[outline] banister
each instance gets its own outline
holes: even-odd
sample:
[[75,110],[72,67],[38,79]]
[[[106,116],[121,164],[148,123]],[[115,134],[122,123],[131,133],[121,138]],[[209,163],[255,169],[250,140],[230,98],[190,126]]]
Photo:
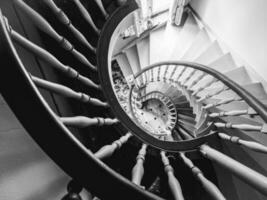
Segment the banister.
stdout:
[[[142,189],[117,173],[95,157],[93,153],[84,146],[59,120],[37,89],[30,77],[18,55],[10,37],[8,29],[9,27],[0,10],[0,57],[3,62],[0,75],[0,91],[10,107],[21,122],[27,131],[31,136],[48,155],[69,175],[74,179],[79,181],[86,189],[93,191],[98,196],[102,198],[123,199],[136,200],[136,199],[159,200],[164,199]],[[92,179],[104,180],[102,181],[92,181]],[[18,102],[18,95],[20,98]]]
[[204,65],[196,63],[190,62],[170,61],[166,62],[162,62],[156,63],[145,68],[133,76],[136,78],[147,71],[157,67],[167,65],[171,65],[182,66],[191,68],[202,71],[212,76],[223,83],[224,84],[238,95],[243,99],[244,99],[247,104],[254,109],[265,122],[267,122],[267,107],[252,95],[247,91],[235,82],[216,70]]

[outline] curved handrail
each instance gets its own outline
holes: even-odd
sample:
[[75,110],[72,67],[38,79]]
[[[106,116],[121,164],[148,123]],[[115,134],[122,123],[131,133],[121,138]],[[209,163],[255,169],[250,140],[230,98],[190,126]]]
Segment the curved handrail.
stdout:
[[145,68],[134,75],[135,79],[143,73],[153,68],[158,67],[164,65],[170,65],[183,66],[202,71],[210,75],[211,75],[220,81],[232,90],[237,94],[243,99],[244,99],[246,103],[254,109],[267,124],[267,107],[257,99],[251,94],[235,82],[216,70],[204,65],[196,63],[183,61],[184,62],[176,61],[169,61],[167,62],[161,62],[153,64]]
[[[126,199],[130,199],[134,200],[138,199],[161,200],[163,199],[142,189],[125,178],[121,176],[95,157],[93,153],[89,150],[77,139],[73,136],[71,132],[67,129],[53,112],[41,95],[31,79],[29,74],[25,69],[8,34],[8,26],[0,10],[0,57],[5,66],[1,67],[0,80],[0,87],[1,93],[6,100],[8,104],[30,135],[47,154],[51,158],[68,174],[90,191],[94,191],[96,195],[102,198]],[[92,181],[94,180],[103,180],[101,181]]]
[[144,134],[144,130],[138,126],[136,124],[123,109],[118,101],[115,93],[113,90],[111,82],[109,73],[110,73],[109,69],[110,61],[108,57],[111,43],[111,39],[113,36],[114,32],[117,27],[125,17],[136,10],[138,6],[132,6],[128,4],[121,7],[117,12],[113,14],[105,24],[100,35],[97,51],[97,62],[99,71],[99,77],[104,94],[110,106],[112,104],[111,110],[129,130],[142,141],[156,148],[168,151],[183,151],[191,149],[195,149],[195,147],[207,142],[211,141],[218,136],[215,134],[206,135],[196,140],[179,142],[181,141],[172,142],[168,141],[162,141],[148,134]]

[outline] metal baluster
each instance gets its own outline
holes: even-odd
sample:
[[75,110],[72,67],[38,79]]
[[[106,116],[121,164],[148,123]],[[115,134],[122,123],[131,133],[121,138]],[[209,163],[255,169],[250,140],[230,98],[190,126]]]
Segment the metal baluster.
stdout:
[[163,77],[163,81],[166,82],[167,78],[168,77],[166,77],[168,72],[169,66],[170,65],[166,65],[166,66]]
[[157,75],[157,81],[161,81],[160,80],[161,76],[160,78],[161,68],[163,66],[159,66],[158,68]]
[[169,78],[172,83],[174,81],[173,78],[174,75],[177,70],[178,67],[176,66],[175,65],[171,73],[170,78]]
[[179,80],[183,75],[187,68],[188,67],[184,67],[181,71],[177,78],[177,81],[175,82],[179,82]]
[[87,66],[91,69],[96,71],[97,69],[96,67],[89,62],[86,58],[86,57],[76,50],[70,42],[65,38],[57,33],[49,23],[38,13],[26,4],[21,0],[14,0],[15,4],[29,17],[38,28],[47,34],[55,40],[61,45],[61,47],[68,51],[77,59],[82,63]]
[[154,82],[154,78],[153,67],[151,70],[151,82]]

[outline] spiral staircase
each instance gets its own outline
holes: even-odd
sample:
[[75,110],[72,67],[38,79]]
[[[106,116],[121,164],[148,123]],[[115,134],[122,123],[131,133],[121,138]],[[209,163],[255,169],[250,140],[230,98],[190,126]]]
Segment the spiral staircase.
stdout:
[[[33,33],[28,35],[22,34],[16,30],[4,12],[1,13],[0,44],[0,54],[2,65],[0,76],[0,91],[5,100],[28,133],[50,158],[73,179],[67,186],[67,193],[62,199],[81,199],[79,194],[83,187],[91,194],[90,199],[158,199],[192,200],[197,199],[235,200],[240,199],[265,199],[267,194],[267,177],[265,157],[267,150],[266,134],[267,130],[267,96],[263,84],[255,79],[232,51],[226,48],[185,1],[183,5],[175,5],[175,1],[106,1],[97,0],[91,1],[72,0],[68,1],[52,0],[31,1],[13,0],[13,6],[24,21],[24,33]],[[36,62],[36,66],[27,65],[30,54]],[[175,16],[179,9],[183,9],[177,25]]]

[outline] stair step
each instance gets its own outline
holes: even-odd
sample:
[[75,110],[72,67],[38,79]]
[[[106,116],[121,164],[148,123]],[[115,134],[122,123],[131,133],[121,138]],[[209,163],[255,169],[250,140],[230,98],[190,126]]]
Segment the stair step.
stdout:
[[179,110],[178,113],[180,114],[194,118],[195,118],[196,115],[192,112],[188,112],[183,110]]
[[192,134],[190,135],[194,135],[195,127],[193,126],[182,124],[179,123],[179,127],[180,126],[185,130],[190,133]]
[[190,107],[190,103],[189,102],[185,102],[183,103],[175,104],[176,106],[176,108],[183,108]]
[[138,73],[141,69],[140,65],[139,60],[137,49],[137,48],[138,47],[134,46],[130,48],[125,51],[125,53],[127,57],[129,63],[131,67],[132,71],[134,74]]
[[226,54],[220,57],[208,65],[212,68],[222,73],[228,71],[235,69],[237,66],[233,59],[232,55],[229,53]]
[[[267,94],[266,94],[262,84],[258,82],[259,83],[250,83],[242,86],[243,88],[249,92],[256,98],[260,100],[263,99],[267,99]],[[224,99],[228,98],[237,97],[237,94],[230,90],[222,92],[218,95],[217,95],[212,99]],[[210,90],[211,93],[216,90],[215,88]],[[208,101],[204,101],[207,102],[208,104]],[[207,94],[206,91],[205,93]],[[204,92],[203,94],[205,95]],[[202,94],[201,95],[202,97]]]
[[143,69],[149,65],[149,39],[148,37],[141,40],[141,41],[136,44],[138,53],[139,61],[141,69]]
[[[167,13],[169,12],[166,12],[153,18],[153,22],[155,25],[158,24],[164,24],[162,23],[166,22],[166,24],[151,32],[149,36],[149,63],[152,64],[158,62],[158,60],[162,52],[163,39],[161,38],[164,38],[164,34],[168,19],[169,14]],[[157,1],[153,1],[153,8],[155,6],[154,2],[156,2]],[[159,0],[158,4],[160,2]]]
[[149,46],[149,55],[150,53],[149,60],[150,64],[152,64],[158,62],[159,58],[160,56],[161,58],[162,50],[163,49],[160,49],[158,44],[162,39],[164,36],[164,27],[162,27],[158,29],[152,32],[151,31],[150,37]]
[[193,42],[181,58],[182,60],[191,61],[197,58],[200,54],[201,53],[206,49],[207,49],[209,45],[211,45],[212,42],[208,35],[208,34],[204,28],[202,28],[195,38]]
[[[180,60],[183,55],[184,55],[185,51],[189,48],[200,31],[200,29],[197,23],[194,18],[191,14],[188,14],[188,16],[182,29],[179,34],[179,35],[176,36],[177,38],[175,45],[173,49],[169,49],[169,52],[171,52],[169,59],[170,60]],[[168,37],[166,34],[165,37]]]
[[195,123],[195,118],[194,118],[180,114],[178,113],[177,115],[179,119],[193,123]]
[[174,103],[175,101],[175,104],[182,104],[187,103],[187,100],[185,96],[176,96],[178,97],[173,97],[172,99]]
[[224,55],[223,51],[220,46],[218,42],[216,41],[214,41],[193,61],[204,65],[208,65],[215,60]]
[[223,74],[226,75],[226,76],[240,85],[244,85],[252,82],[251,77],[249,76],[247,71],[244,66],[240,67],[239,67],[226,72],[226,73]]
[[164,33],[163,38],[160,39],[159,43],[162,44],[158,47],[161,48],[161,53],[159,58],[157,58],[159,62],[160,61],[165,61],[169,59],[170,55],[170,54],[175,47],[178,42],[177,42],[179,39],[179,35],[181,31],[183,28],[183,26],[173,26],[171,23],[171,21],[168,21],[168,22],[165,29]]
[[179,119],[178,120],[178,124],[181,125],[188,127],[192,130],[196,129],[195,128],[195,126],[196,122],[194,121],[190,121]]

